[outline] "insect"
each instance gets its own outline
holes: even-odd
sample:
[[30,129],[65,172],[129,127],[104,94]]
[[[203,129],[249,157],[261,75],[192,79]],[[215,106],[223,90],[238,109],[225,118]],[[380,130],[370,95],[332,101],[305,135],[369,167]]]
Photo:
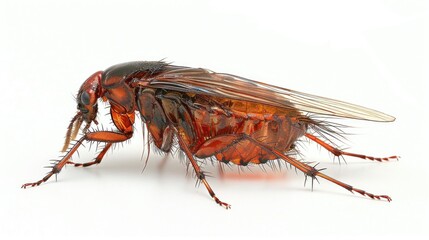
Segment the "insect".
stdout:
[[[380,158],[346,152],[330,144],[330,138],[341,136],[342,132],[330,122],[322,119],[326,116],[384,122],[395,121],[394,117],[371,109],[340,101],[291,90],[228,74],[216,73],[206,69],[177,66],[160,61],[137,61],[119,64],[93,74],[82,84],[77,95],[77,113],[72,119],[68,127],[64,148],[65,155],[53,163],[51,171],[39,181],[23,184],[22,188],[38,186],[60,172],[65,165],[69,164],[79,167],[86,167],[100,163],[108,150],[113,144],[125,141],[132,137],[136,113],[140,114],[142,120],[148,130],[151,141],[161,152],[170,153],[176,143],[183,152],[192,166],[198,180],[202,182],[216,203],[226,208],[230,208],[229,204],[220,200],[208,183],[205,172],[201,169],[200,160],[211,157],[223,163],[245,166],[249,164],[263,164],[273,160],[282,160],[301,171],[314,182],[319,177],[336,184],[350,191],[375,199],[392,200],[388,195],[376,195],[344,183],[324,174],[317,168],[297,159],[295,155],[297,139],[306,138],[315,142],[336,156],[350,156],[369,160],[384,161],[398,157],[394,156]],[[70,158],[85,141],[105,143],[104,147],[94,160],[86,163],[73,163]],[[109,103],[111,118],[117,130],[90,130],[91,122],[97,124],[98,103],[100,99]],[[80,130],[83,136],[72,144]]]

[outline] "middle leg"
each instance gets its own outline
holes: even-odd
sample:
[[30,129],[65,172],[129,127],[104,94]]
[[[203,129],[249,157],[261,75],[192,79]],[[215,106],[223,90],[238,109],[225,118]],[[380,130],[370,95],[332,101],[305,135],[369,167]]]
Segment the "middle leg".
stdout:
[[205,186],[210,195],[215,201],[215,202],[221,206],[225,207],[226,209],[230,209],[231,205],[227,203],[221,201],[216,195],[210,186],[205,177],[205,174],[201,169],[197,163],[193,155],[184,141],[178,132],[179,131],[176,131],[176,135],[181,149],[183,150],[190,161],[195,171],[197,177]]

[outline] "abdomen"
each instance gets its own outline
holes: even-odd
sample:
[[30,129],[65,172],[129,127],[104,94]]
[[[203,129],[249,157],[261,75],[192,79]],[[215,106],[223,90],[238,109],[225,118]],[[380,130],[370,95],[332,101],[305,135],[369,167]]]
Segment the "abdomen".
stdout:
[[305,133],[307,127],[302,119],[307,117],[302,115],[297,110],[282,109],[265,105],[242,101],[204,96],[197,96],[190,98],[193,101],[187,101],[187,108],[192,121],[192,127],[195,135],[190,143],[192,151],[196,157],[202,158],[214,156],[220,161],[227,163],[232,162],[239,165],[247,165],[249,162],[254,163],[264,163],[270,160],[277,159],[277,156],[255,144],[255,141],[262,143],[266,146],[279,150],[285,153],[292,150],[295,141]]

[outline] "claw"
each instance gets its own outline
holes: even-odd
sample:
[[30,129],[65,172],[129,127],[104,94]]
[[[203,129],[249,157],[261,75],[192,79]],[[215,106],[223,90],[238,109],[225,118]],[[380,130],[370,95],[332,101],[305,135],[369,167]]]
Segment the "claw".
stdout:
[[42,183],[39,181],[37,182],[31,183],[27,183],[22,185],[21,188],[26,189],[28,186],[33,187],[40,185]]
[[231,205],[227,203],[220,201],[215,195],[213,198],[216,202],[218,204],[226,209],[230,209],[231,207]]

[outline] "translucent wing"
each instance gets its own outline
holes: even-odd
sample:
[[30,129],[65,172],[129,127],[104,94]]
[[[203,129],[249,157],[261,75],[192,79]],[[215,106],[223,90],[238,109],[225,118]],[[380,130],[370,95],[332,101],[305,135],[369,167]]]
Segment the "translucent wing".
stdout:
[[291,90],[244,78],[228,74],[220,73],[216,73],[209,70],[198,68],[192,68],[167,65],[166,70],[155,76],[153,78],[147,79],[144,85],[155,88],[161,88],[183,92],[187,92],[248,101],[285,108],[290,108],[297,109],[304,112],[320,114],[339,117],[383,122],[394,121],[394,117],[372,109],[341,101],[300,92]]

